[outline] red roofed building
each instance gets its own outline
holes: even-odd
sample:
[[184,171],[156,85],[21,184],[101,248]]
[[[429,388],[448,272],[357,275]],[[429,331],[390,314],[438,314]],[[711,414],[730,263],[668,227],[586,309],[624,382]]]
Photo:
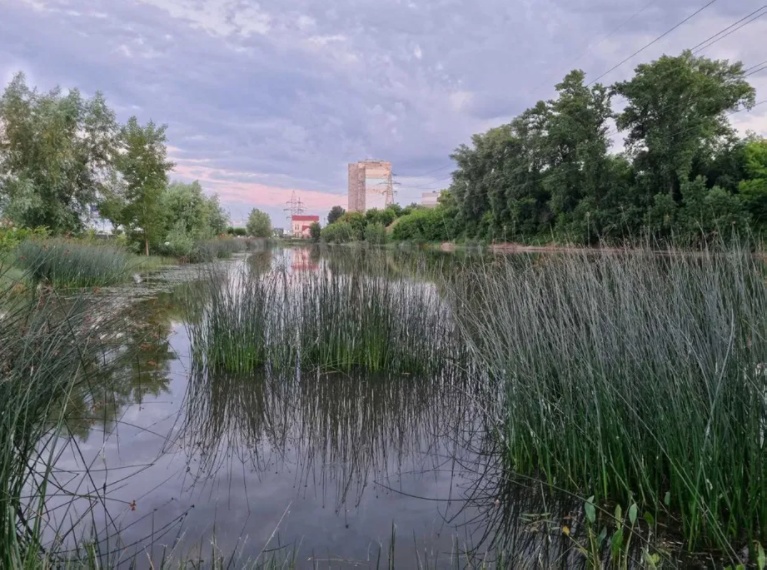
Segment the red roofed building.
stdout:
[[319,223],[319,215],[291,215],[291,222],[292,236],[300,238],[306,238],[310,237],[310,227],[314,222]]

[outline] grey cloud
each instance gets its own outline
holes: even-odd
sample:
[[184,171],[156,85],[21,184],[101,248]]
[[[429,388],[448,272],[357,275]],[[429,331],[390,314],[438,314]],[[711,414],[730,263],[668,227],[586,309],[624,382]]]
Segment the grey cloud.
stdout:
[[[509,119],[539,99],[553,96],[553,86],[575,65],[594,77],[702,5],[700,1],[657,2],[625,21],[648,4],[643,0],[612,2],[605,0],[480,0],[470,3],[463,0],[335,0],[331,3],[308,0],[272,0],[256,3],[243,0],[49,0],[36,9],[29,0],[0,0],[0,78],[22,65],[42,89],[57,84],[80,87],[87,92],[102,90],[123,119],[132,114],[169,125],[169,137],[177,161],[189,169],[205,166],[222,185],[238,182],[339,193],[345,188],[345,163],[367,157],[391,159],[398,174],[416,181],[402,193],[415,196],[419,187],[440,186],[450,170],[449,153],[474,133]],[[628,74],[637,62],[694,44],[760,5],[757,0],[737,3],[717,3],[669,38],[605,78],[608,83]],[[758,44],[743,42],[742,57],[759,58]],[[230,207],[239,213],[247,202],[230,199]],[[620,31],[603,39],[624,22]],[[247,197],[258,206],[258,196]]]

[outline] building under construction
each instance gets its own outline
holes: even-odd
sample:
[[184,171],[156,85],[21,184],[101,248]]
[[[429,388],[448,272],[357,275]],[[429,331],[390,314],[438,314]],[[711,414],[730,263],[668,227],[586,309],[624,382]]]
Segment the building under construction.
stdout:
[[391,162],[371,160],[348,164],[348,199],[347,210],[351,212],[365,212],[370,209],[377,208],[382,209],[394,203],[394,195]]

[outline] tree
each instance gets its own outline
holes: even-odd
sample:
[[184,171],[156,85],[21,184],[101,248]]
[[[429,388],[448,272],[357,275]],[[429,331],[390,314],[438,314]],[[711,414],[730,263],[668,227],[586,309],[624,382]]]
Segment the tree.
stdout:
[[340,218],[346,213],[345,209],[340,206],[341,205],[337,205],[332,207],[327,216],[328,224],[332,224]]
[[310,237],[312,241],[316,243],[320,241],[321,235],[321,225],[317,222],[313,222],[310,226],[309,230],[310,232]]
[[267,238],[272,236],[272,230],[271,221],[269,215],[257,209],[252,209],[249,215],[246,227],[247,231],[250,236],[261,238]]
[[201,185],[196,181],[189,184],[175,182],[170,184],[162,197],[162,208],[167,217],[167,226],[168,230],[175,227],[195,240],[209,239],[224,233],[228,224],[228,217],[219,204],[217,196],[206,196]]
[[678,204],[681,200],[681,185],[689,179],[695,155],[709,153],[723,138],[733,134],[726,113],[740,108],[753,106],[755,91],[745,79],[742,64],[717,61],[695,56],[688,50],[676,57],[664,56],[650,63],[639,65],[633,78],[616,84],[613,88],[614,92],[626,98],[628,103],[617,119],[618,129],[628,131],[626,142],[636,170],[642,175],[644,192],[651,195],[658,191],[668,192]]
[[756,226],[762,229],[767,229],[767,140],[762,139],[748,141],[743,150],[743,168],[745,172],[745,179],[740,181],[739,186],[740,196],[747,210],[750,214]]
[[162,198],[168,182],[168,172],[174,167],[173,163],[167,160],[166,139],[166,126],[157,126],[151,121],[144,126],[140,125],[136,117],[131,117],[128,122],[121,130],[121,151],[117,158],[117,169],[121,176],[115,194],[111,197],[109,210],[113,220],[125,227],[131,237],[144,243],[144,252],[148,257],[151,246],[156,246],[165,235],[166,231],[167,216],[162,207]]
[[76,88],[64,94],[59,88],[42,94],[28,87],[23,74],[17,74],[6,88],[0,100],[0,205],[5,215],[20,226],[32,227],[45,226],[55,233],[76,232],[82,229],[93,205],[100,201],[107,182],[112,179],[118,131],[114,113],[108,108],[102,95],[98,93],[91,99],[84,99]]

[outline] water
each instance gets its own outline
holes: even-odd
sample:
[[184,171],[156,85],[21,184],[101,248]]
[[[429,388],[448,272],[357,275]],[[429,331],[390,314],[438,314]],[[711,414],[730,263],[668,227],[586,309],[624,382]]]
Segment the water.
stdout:
[[[124,309],[124,327],[115,339],[114,360],[120,364],[105,383],[73,397],[69,422],[72,436],[57,462],[56,479],[68,493],[56,493],[49,502],[53,526],[64,544],[95,540],[103,559],[117,565],[141,559],[140,567],[169,556],[210,561],[213,556],[233,557],[234,562],[294,559],[297,567],[386,566],[391,558],[398,567],[452,567],[461,550],[472,549],[481,557],[489,544],[487,504],[476,504],[475,492],[488,458],[481,451],[487,442],[478,395],[482,375],[445,371],[426,377],[324,373],[314,370],[268,371],[237,377],[202,370],[192,361],[189,321],[201,318],[178,302],[195,287],[188,274],[179,280],[177,273],[155,281],[157,293],[145,295]],[[231,262],[230,268],[247,263],[259,273],[287,264],[290,271],[354,271],[354,261],[344,257],[321,258],[308,250],[286,250]],[[402,267],[384,255],[386,271],[401,277],[413,268],[412,260]],[[69,492],[82,497],[73,501]]]

